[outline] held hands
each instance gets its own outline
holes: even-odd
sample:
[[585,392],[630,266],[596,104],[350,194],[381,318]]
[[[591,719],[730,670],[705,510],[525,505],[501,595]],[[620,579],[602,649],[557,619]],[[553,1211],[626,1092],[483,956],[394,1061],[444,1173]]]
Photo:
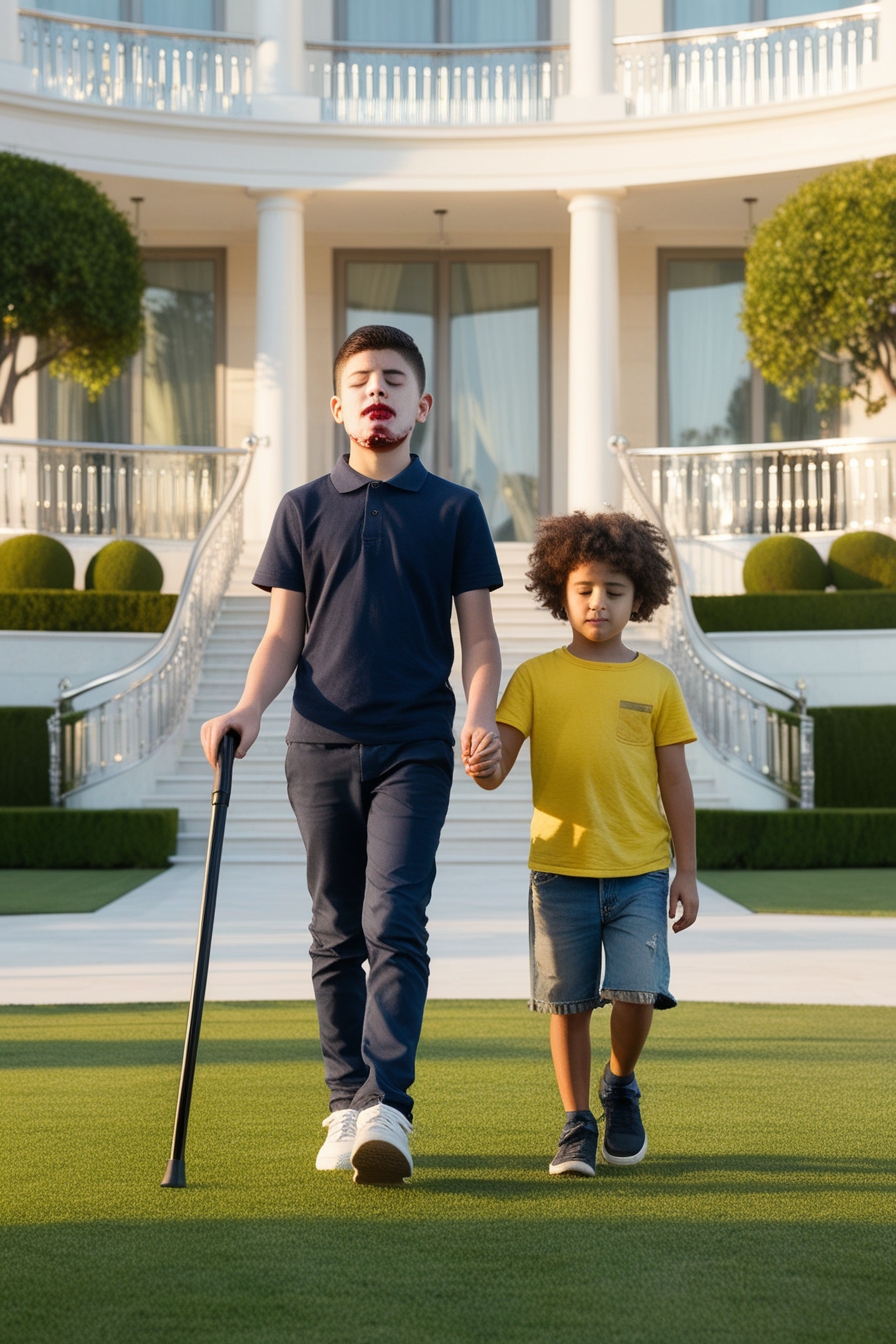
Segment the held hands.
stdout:
[[501,741],[495,726],[488,728],[464,725],[461,736],[462,759],[466,773],[474,778],[488,778],[496,773],[501,763]]
[[207,721],[201,727],[200,738],[203,749],[208,760],[214,770],[216,763],[219,744],[227,731],[232,728],[239,734],[240,741],[235,753],[236,759],[242,759],[257,738],[260,729],[261,713],[250,707],[242,708],[238,706],[235,710]]
[[692,926],[698,916],[699,902],[696,876],[693,872],[676,872],[670,885],[669,898],[669,918],[674,919],[680,903],[683,912],[672,927],[674,933],[680,932]]

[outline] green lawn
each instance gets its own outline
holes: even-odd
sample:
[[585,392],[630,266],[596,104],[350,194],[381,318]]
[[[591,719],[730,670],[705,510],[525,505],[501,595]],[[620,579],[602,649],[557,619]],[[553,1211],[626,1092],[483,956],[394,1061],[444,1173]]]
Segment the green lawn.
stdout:
[[701,870],[699,878],[715,890],[756,912],[835,915],[896,915],[896,868],[864,868],[856,869],[750,870]]
[[86,869],[67,870],[57,869],[0,869],[0,915],[45,914],[59,914],[92,912],[110,903],[159,874],[163,869],[116,869],[108,870]]
[[[894,1009],[690,1004],[660,1015],[639,1074],[651,1152],[636,1169],[601,1167],[594,1181],[558,1180],[545,1171],[563,1118],[554,1095],[545,1021],[515,1002],[434,1003],[428,1009],[419,1063],[415,1178],[402,1190],[357,1189],[346,1174],[313,1171],[325,1107],[313,1004],[208,1005],[187,1154],[188,1190],[160,1190],[170,1137],[185,1014],[184,1006],[0,1009],[4,1155],[0,1191],[0,1337],[20,1344],[312,1344],[537,1344],[604,1339],[621,1344],[869,1344],[891,1340],[896,1309],[893,1224],[896,1166],[892,1145]],[[608,1022],[595,1025],[602,1060]]]

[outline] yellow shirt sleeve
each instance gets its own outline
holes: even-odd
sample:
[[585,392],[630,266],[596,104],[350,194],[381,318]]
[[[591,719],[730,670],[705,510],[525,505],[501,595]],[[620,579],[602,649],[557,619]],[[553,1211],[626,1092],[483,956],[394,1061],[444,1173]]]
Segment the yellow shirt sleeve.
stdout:
[[669,671],[668,680],[661,697],[654,732],[654,742],[657,747],[696,741],[697,736],[690,719],[679,683],[673,674]]
[[531,734],[533,725],[534,700],[532,679],[527,665],[523,664],[513,674],[499,704],[496,715],[497,720],[515,728],[528,738]]

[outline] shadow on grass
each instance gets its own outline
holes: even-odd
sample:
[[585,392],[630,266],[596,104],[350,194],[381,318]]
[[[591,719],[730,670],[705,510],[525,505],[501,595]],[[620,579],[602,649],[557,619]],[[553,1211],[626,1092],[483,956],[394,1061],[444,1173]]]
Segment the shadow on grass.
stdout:
[[[184,1214],[166,1221],[64,1223],[10,1230],[0,1238],[0,1330],[14,1344],[113,1344],[127,1339],[128,1344],[304,1344],[332,1338],[355,1344],[546,1344],[557,1339],[604,1337],[627,1344],[740,1344],[751,1338],[774,1344],[888,1344],[892,1337],[893,1290],[890,1228],[876,1224],[799,1221],[650,1218],[619,1209],[564,1217],[415,1217],[408,1201],[376,1197],[380,1216],[200,1220]],[[610,1297],[636,1306],[621,1328],[607,1306]],[[370,1208],[370,1192],[356,1192]]]
[[[95,1041],[85,1040],[0,1041],[0,1069],[99,1068],[130,1068],[160,1065],[176,1065],[180,1063],[183,1049],[183,1038],[156,1040]],[[199,1043],[199,1066],[296,1063],[321,1062],[321,1051],[318,1039],[260,1038],[216,1040],[203,1038]]]

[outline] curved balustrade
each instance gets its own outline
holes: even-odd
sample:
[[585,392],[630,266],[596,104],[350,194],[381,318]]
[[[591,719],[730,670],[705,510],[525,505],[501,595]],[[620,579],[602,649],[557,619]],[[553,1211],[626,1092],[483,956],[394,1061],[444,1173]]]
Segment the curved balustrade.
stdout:
[[851,91],[861,86],[863,73],[877,58],[878,5],[866,4],[811,16],[735,26],[619,38],[615,40],[617,90],[625,96],[627,113],[637,116],[654,116],[754,106]]
[[20,9],[21,61],[31,71],[34,90],[73,101],[144,110],[186,113],[248,115],[251,111],[255,39],[227,33],[166,29],[58,15],[31,9]]
[[853,438],[747,445],[720,445],[696,448],[626,449],[626,459],[637,478],[639,492],[647,496],[674,537],[753,534],[834,532],[854,528],[892,529],[896,523],[896,441],[888,439]]
[[195,545],[171,623],[152,650],[124,668],[71,690],[63,684],[49,725],[51,798],[55,806],[74,793],[126,771],[154,753],[173,735],[189,711],[198,680],[206,641],[215,621],[242,546],[242,504],[256,440],[249,440],[236,474]]
[[1,440],[0,445],[0,526],[9,529],[25,528],[62,536],[124,536],[161,539],[194,540],[202,532],[236,475],[245,449],[197,448],[40,440]]
[[309,43],[308,91],[322,99],[322,119],[346,123],[421,125],[494,124],[550,120],[554,99],[568,91],[568,47],[535,42],[508,47],[383,47],[359,49],[357,45]]
[[725,760],[752,776],[759,777],[802,808],[814,806],[813,722],[807,713],[804,696],[727,657],[706,638],[695,617],[673,536],[662,511],[634,465],[644,454],[644,450],[632,450],[625,439],[617,436],[609,443],[619,459],[624,478],[640,510],[662,530],[668,546],[677,584],[670,605],[659,613],[657,621],[663,642],[664,658],[681,683],[688,708],[703,740]]

